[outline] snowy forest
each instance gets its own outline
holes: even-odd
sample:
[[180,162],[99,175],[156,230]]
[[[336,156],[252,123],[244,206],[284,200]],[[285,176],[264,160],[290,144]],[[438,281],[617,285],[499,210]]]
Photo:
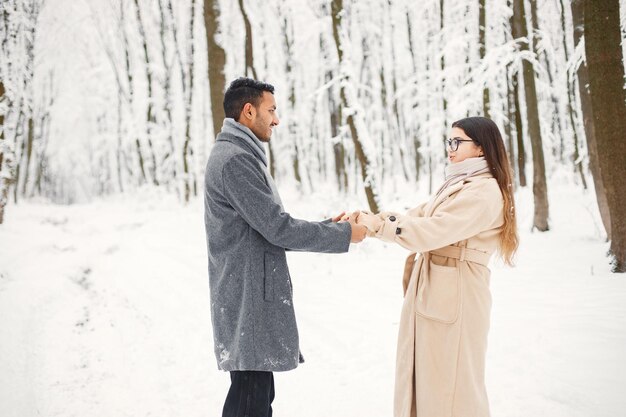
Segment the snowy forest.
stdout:
[[[514,174],[515,207],[520,243],[513,269],[496,258],[489,264],[493,304],[485,375],[492,416],[590,417],[623,415],[626,405],[626,331],[626,268],[626,68],[626,0],[79,0],[0,0],[0,416],[5,417],[48,416],[219,416],[229,384],[229,374],[217,370],[214,360],[203,202],[205,166],[224,118],[222,99],[230,82],[243,75],[274,85],[279,123],[266,147],[270,170],[288,212],[298,219],[319,220],[350,210],[405,211],[426,200],[443,183],[450,124],[469,115],[493,118],[502,133]],[[369,237],[342,255],[287,252],[305,364],[292,372],[276,373],[276,416],[380,417],[392,415],[396,344],[403,294],[401,281],[407,250]]]
[[[39,196],[55,203],[70,204],[113,193],[127,193],[144,186],[163,187],[185,203],[198,196],[207,156],[224,117],[221,102],[226,85],[237,76],[248,76],[274,84],[282,126],[269,147],[271,172],[278,184],[293,183],[303,195],[322,187],[331,192],[361,194],[374,213],[385,203],[385,192],[404,183],[431,190],[441,176],[445,152],[443,141],[453,120],[480,114],[495,120],[503,133],[515,174],[515,187],[532,187],[535,209],[533,228],[549,231],[548,178],[558,175],[584,189],[594,187],[608,239],[614,229],[615,268],[625,271],[626,219],[617,201],[624,199],[624,141],[619,131],[625,120],[623,55],[625,31],[624,1],[516,0],[433,0],[418,2],[406,0],[324,1],[275,0],[264,2],[225,0],[123,0],[113,1],[3,0],[1,8],[0,127],[0,222],[5,221],[5,205]],[[614,21],[592,20],[608,10]],[[600,171],[613,172],[615,179],[601,177]]]

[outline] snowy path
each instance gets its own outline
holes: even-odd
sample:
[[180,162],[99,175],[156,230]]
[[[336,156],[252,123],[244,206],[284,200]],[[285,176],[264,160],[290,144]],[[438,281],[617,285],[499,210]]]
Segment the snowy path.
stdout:
[[[0,228],[0,417],[219,416],[229,377],[216,369],[212,348],[202,211],[198,201],[188,208],[137,198],[69,207],[30,204],[9,207],[8,223]],[[565,193],[552,198],[552,232],[543,235],[522,230],[522,245],[515,270],[493,265],[492,287],[494,302],[487,375],[493,416],[601,417],[626,415],[626,397],[621,393],[626,385],[626,276],[610,275],[602,255],[606,249],[591,221],[589,198]],[[302,346],[307,362],[295,371],[276,375],[275,416],[383,417],[391,415],[395,343],[401,300],[400,277],[405,251],[369,240],[346,255],[289,254]],[[314,219],[319,213],[294,200],[285,202],[294,213]],[[530,209],[521,202],[521,224],[526,224]]]

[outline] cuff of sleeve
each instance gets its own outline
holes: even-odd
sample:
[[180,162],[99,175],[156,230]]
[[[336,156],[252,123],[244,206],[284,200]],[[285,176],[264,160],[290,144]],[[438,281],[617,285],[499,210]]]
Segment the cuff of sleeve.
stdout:
[[351,245],[352,226],[347,222],[340,222],[342,223],[337,223],[339,226],[345,228],[343,229],[344,237],[344,242],[345,242],[341,252],[339,253],[344,253],[349,251],[350,243]]
[[393,214],[389,214],[384,217],[384,222],[382,226],[379,230],[377,235],[381,240],[390,242],[394,242],[396,237],[398,225],[399,220],[397,215]]

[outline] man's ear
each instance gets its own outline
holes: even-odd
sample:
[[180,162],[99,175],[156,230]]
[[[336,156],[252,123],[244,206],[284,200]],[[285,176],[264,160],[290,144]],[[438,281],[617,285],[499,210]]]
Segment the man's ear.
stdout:
[[250,103],[246,103],[243,108],[240,117],[243,117],[249,120],[251,120],[255,114],[256,110],[252,104]]

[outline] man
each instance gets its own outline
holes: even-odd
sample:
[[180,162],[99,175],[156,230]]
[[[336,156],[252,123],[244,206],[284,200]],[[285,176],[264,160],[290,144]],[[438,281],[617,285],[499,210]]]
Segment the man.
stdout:
[[273,128],[279,124],[273,86],[246,78],[239,78],[231,83],[224,97],[225,119],[208,161],[205,177],[205,220],[208,250],[212,321],[216,356],[219,370],[230,371],[231,385],[223,408],[223,417],[268,417],[272,415],[271,403],[274,397],[273,372],[295,369],[302,360],[292,299],[292,289],[285,251],[290,250],[335,253],[347,252],[350,243],[364,240],[367,229],[354,223],[354,218],[346,222],[339,222],[340,216],[324,222],[309,222],[292,218],[284,209],[273,181],[267,170],[267,159],[262,143],[270,141]]

